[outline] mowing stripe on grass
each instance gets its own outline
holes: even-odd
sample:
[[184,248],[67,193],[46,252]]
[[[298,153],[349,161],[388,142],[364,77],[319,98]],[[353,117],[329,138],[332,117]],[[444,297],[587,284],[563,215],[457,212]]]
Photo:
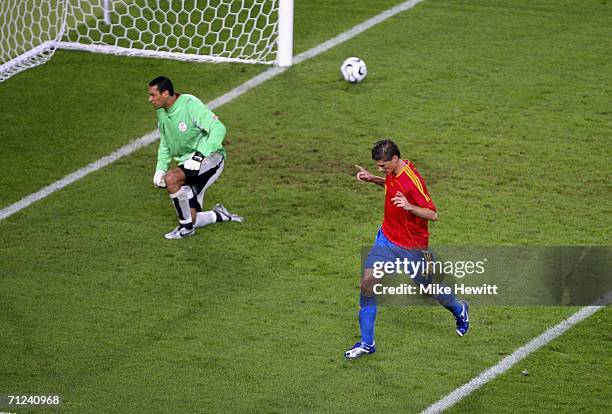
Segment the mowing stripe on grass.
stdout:
[[[102,168],[127,155],[131,154],[139,149],[152,143],[159,139],[159,131],[153,131],[140,138],[131,142],[110,154],[80,169],[8,206],[0,211],[0,220],[5,219],[36,202],[82,178],[89,174]],[[425,0],[410,0],[393,7],[361,23],[333,38],[294,57],[294,64],[298,64],[318,55],[346,41],[395,15],[411,8]],[[208,107],[214,109],[227,103],[285,71],[287,68],[274,67],[256,76],[225,94],[209,102]]]
[[452,392],[424,410],[420,414],[429,414],[440,413],[449,408],[485,384],[506,371],[531,353],[539,349],[564,333],[575,325],[586,319],[604,307],[612,301],[612,290],[590,306],[586,306],[555,326],[550,328],[540,335],[502,360],[496,365],[486,370],[464,385],[456,389]]

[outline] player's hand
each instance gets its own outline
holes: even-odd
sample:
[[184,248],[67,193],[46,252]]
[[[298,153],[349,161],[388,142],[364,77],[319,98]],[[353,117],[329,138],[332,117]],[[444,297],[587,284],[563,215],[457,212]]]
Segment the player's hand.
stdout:
[[188,160],[183,165],[185,169],[192,171],[199,171],[201,166],[202,161],[204,160],[204,156],[199,152],[194,152]]
[[373,176],[370,172],[366,170],[362,167],[358,165],[354,166],[359,170],[356,175],[356,177],[358,181],[369,182]]
[[158,187],[161,188],[165,188],[166,186],[165,178],[166,172],[161,170],[156,170],[156,171],[153,178],[153,184]]
[[398,207],[399,207],[409,211],[415,206],[411,205],[406,198],[401,192],[397,191],[395,195],[391,200],[397,208]]

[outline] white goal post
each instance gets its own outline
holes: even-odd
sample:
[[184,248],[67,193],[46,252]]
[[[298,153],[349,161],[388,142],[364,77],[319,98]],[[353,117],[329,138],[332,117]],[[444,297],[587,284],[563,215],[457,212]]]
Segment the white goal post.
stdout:
[[284,67],[292,65],[293,45],[293,0],[0,0],[0,82],[21,71],[48,61],[58,48],[121,55],[162,58],[206,62],[232,62],[273,64]]

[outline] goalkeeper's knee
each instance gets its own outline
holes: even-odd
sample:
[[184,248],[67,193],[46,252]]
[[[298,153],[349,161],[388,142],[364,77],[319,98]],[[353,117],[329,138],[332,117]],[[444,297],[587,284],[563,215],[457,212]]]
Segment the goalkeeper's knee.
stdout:
[[185,176],[182,170],[178,168],[175,168],[169,171],[168,171],[165,177],[166,185],[169,193],[175,193],[181,189],[179,188],[185,184]]

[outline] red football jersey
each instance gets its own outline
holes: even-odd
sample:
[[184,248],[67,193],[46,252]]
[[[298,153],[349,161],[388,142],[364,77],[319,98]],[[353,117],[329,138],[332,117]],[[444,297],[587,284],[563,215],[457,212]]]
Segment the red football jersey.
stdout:
[[385,207],[382,228],[383,233],[388,240],[402,247],[410,249],[415,248],[426,248],[428,244],[429,233],[428,228],[428,220],[421,218],[414,214],[394,205],[391,199],[395,197],[396,192],[400,191],[407,199],[410,204],[436,211],[436,207],[429,194],[423,178],[416,170],[412,162],[405,160],[407,164],[399,175],[387,174],[385,178]]

